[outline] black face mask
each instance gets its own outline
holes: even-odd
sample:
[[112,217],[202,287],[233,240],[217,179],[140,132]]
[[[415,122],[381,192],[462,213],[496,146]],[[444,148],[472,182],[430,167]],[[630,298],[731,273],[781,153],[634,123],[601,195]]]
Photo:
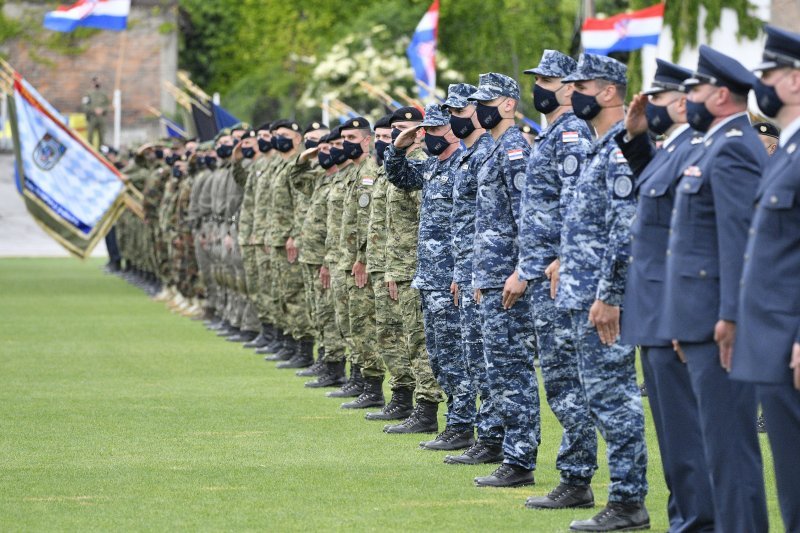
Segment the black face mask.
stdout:
[[402,132],[400,129],[396,128],[392,128],[391,133],[392,142],[394,142],[397,138]]
[[339,148],[331,146],[330,150],[330,154],[333,159],[334,164],[339,165],[343,163],[348,159],[343,150]]
[[425,138],[425,144],[428,152],[432,155],[439,155],[445,151],[449,147],[450,143],[446,140],[444,136],[439,136],[426,133]]
[[160,159],[159,160],[164,158],[164,151],[161,149],[156,149],[154,152],[156,159]]
[[334,165],[333,157],[330,153],[326,154],[320,151],[317,155],[318,161],[321,167],[326,170],[330,168]]
[[319,142],[318,141],[310,140],[305,140],[304,145],[306,149],[310,149],[318,146]]
[[251,159],[256,155],[256,152],[255,148],[251,147],[242,147],[242,154],[244,158]]
[[478,102],[476,110],[479,123],[485,129],[489,130],[496,126],[502,119],[498,107],[494,106],[489,106]]
[[277,136],[275,135],[273,135],[270,140],[270,145],[271,143],[272,148],[277,148]]
[[759,109],[769,118],[775,118],[785,104],[780,98],[774,86],[770,86],[765,84],[758,78],[753,88]]
[[476,128],[473,123],[472,117],[458,117],[454,115],[450,115],[450,124],[454,135],[460,139],[464,139],[474,132]]
[[233,149],[233,145],[221,145],[215,150],[219,158],[225,159],[231,156]]
[[691,127],[702,133],[708,132],[715,117],[706,107],[705,102],[695,103],[691,101],[687,101],[687,120]]
[[177,178],[179,178],[183,176],[183,173],[180,168],[176,167],[173,167],[172,170],[172,175]]
[[344,140],[343,143],[343,151],[348,159],[356,159],[363,155],[363,150],[360,144]]
[[660,106],[656,105],[651,102],[648,102],[645,109],[645,113],[649,130],[658,135],[664,134],[674,123],[669,114],[667,106]]
[[209,169],[213,169],[216,167],[217,159],[216,157],[210,156],[205,156],[205,160],[204,161],[206,165]]
[[378,163],[381,164],[383,163],[385,151],[389,144],[388,142],[384,141],[375,141],[375,147]]
[[542,87],[537,84],[534,84],[533,91],[534,108],[541,113],[546,115],[555,111],[560,105],[558,102],[556,95],[556,91],[549,90]]
[[588,95],[575,91],[572,96],[572,104],[574,112],[577,117],[587,121],[591,120],[597,116],[602,109],[596,98],[596,95]]
[[168,165],[172,166],[175,162],[179,160],[179,156],[175,155],[169,155],[164,158],[164,159],[167,164]]
[[294,144],[292,139],[287,137],[281,136],[273,136],[273,140],[275,141],[275,148],[282,153],[286,153],[290,151],[294,148]]
[[259,150],[263,153],[268,153],[273,147],[272,142],[262,138],[259,138],[257,142],[258,142],[258,146]]

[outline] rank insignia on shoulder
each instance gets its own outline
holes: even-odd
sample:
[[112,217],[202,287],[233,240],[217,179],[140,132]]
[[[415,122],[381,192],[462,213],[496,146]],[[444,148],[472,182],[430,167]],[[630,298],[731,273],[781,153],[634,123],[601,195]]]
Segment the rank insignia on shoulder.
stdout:
[[675,145],[671,145],[667,148],[667,152],[669,153],[672,153],[675,149]]
[[725,133],[726,138],[736,137],[740,137],[744,134],[743,133],[742,131],[736,128],[733,128],[729,130]]
[[579,135],[577,131],[566,131],[562,133],[562,142],[565,143],[578,142],[579,138]]
[[463,171],[467,171],[469,167],[468,163],[464,163],[461,167],[462,172]]
[[616,163],[626,163],[628,162],[623,153],[620,149],[616,149],[614,153],[614,159]]
[[703,142],[703,137],[697,136],[699,137],[693,137],[690,142],[691,145],[695,145],[699,144]]
[[705,146],[708,147],[713,143],[713,138],[709,138],[709,139],[705,141]]
[[362,184],[371,186],[374,182],[374,178],[370,177],[365,177],[363,178],[362,179]]
[[629,196],[633,189],[633,184],[631,179],[627,176],[620,176],[615,179],[614,185],[614,194],[621,198],[625,198]]
[[427,181],[429,181],[432,177],[432,172],[427,172],[423,174],[423,179]]
[[523,159],[524,155],[523,149],[521,148],[517,148],[519,149],[512,149],[507,151],[507,154],[509,161],[513,161],[521,159]]
[[693,165],[686,168],[683,173],[684,176],[697,177],[698,177],[702,176],[702,172],[700,168],[697,166]]
[[798,146],[794,143],[793,143],[787,147],[786,152],[790,155],[794,153],[797,147]]

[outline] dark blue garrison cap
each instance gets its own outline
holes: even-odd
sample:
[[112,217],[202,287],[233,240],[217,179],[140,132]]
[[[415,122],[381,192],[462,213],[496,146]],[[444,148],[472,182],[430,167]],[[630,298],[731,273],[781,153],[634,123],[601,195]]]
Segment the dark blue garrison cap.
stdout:
[[764,29],[767,37],[761,63],[753,70],[758,71],[764,71],[783,67],[800,68],[800,34],[794,33],[774,26],[766,25]]
[[716,86],[729,88],[733,92],[745,96],[750,90],[756,79],[754,75],[736,60],[705,45],[700,45],[698,66],[692,77],[688,79],[682,84],[686,87],[690,87],[702,84],[711,84]]
[[685,80],[692,77],[692,71],[661,59],[656,59],[657,65],[656,73],[651,87],[643,92],[643,94],[650,95],[668,91],[685,91],[683,84]]

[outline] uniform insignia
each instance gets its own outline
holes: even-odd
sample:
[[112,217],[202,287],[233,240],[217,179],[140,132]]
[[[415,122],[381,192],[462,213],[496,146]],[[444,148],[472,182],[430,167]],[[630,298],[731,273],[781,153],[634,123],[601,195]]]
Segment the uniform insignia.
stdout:
[[507,150],[507,154],[509,161],[513,161],[523,159],[524,156],[523,149],[520,148],[518,149]]
[[675,145],[671,145],[667,148],[667,152],[670,153],[674,152],[675,148]]
[[619,176],[614,183],[614,192],[617,196],[621,198],[625,198],[630,195],[633,189],[633,184],[631,179],[627,176]]
[[461,167],[462,172],[463,171],[467,171],[469,167],[468,163],[464,163]]
[[564,160],[563,165],[564,173],[568,175],[573,175],[577,171],[578,165],[578,161],[575,155],[569,154]]
[[761,125],[760,128],[759,127],[761,133],[767,133],[768,131],[768,127],[765,125]]
[[38,168],[48,171],[54,168],[65,152],[67,148],[54,137],[47,132],[38,143],[34,149],[33,156],[33,160]]
[[703,138],[701,137],[693,137],[690,142],[691,145],[695,145],[699,144],[703,142]]
[[519,172],[514,176],[513,181],[514,186],[518,191],[522,191],[525,185],[526,181],[526,176],[524,172]]
[[447,174],[443,174],[439,176],[439,181],[444,184],[447,183],[448,179],[448,175]]
[[427,172],[423,174],[423,179],[427,181],[429,181],[432,177],[432,172]]
[[744,134],[743,133],[742,131],[736,128],[733,128],[729,130],[725,133],[726,138],[736,137],[740,137]]
[[697,177],[698,177],[702,176],[702,172],[698,166],[693,165],[686,168],[683,173],[684,176]]
[[405,113],[405,118],[407,119],[411,119],[412,117],[412,113],[408,112]]
[[362,178],[362,184],[365,185],[371,186],[374,182],[374,178],[370,177],[366,177]]
[[292,124],[292,129],[296,131],[300,128],[299,127],[297,124]]
[[786,152],[790,155],[796,151],[797,145],[794,143],[793,143],[787,147]]
[[358,203],[359,207],[364,208],[368,206],[370,202],[370,197],[367,193],[363,193],[359,198]]
[[320,125],[318,122],[314,122],[313,124],[312,122],[312,128],[317,129],[321,126]]
[[627,163],[627,160],[624,155],[620,149],[616,149],[614,153],[615,162],[618,163]]
[[352,121],[354,122],[352,123],[354,127],[357,127],[361,124],[360,123],[358,120],[354,120],[356,121]]
[[705,146],[708,147],[713,143],[713,138],[709,138],[709,139],[705,141]]
[[566,132],[566,131],[562,133],[562,142],[565,143],[578,142],[579,140],[579,135],[577,131],[572,131]]

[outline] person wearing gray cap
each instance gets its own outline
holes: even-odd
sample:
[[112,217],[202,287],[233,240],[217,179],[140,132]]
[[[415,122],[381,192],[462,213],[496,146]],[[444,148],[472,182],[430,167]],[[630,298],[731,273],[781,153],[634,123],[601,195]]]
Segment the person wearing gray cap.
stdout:
[[767,163],[756,194],[755,211],[747,245],[740,294],[739,323],[730,376],[734,379],[754,383],[764,413],[773,461],[780,508],[785,531],[800,532],[800,463],[797,452],[800,439],[800,286],[797,275],[800,268],[800,183],[797,176],[800,165],[800,34],[772,26],[765,26],[767,36],[762,62],[756,69],[761,75],[755,81],[754,90],[759,108],[781,128],[777,150]]
[[472,283],[480,314],[489,389],[503,432],[503,463],[491,475],[474,478],[477,486],[506,487],[534,484],[533,474],[540,438],[540,420],[538,388],[533,361],[534,326],[529,300],[523,297],[527,284],[518,278],[517,265],[520,211],[519,200],[526,181],[525,168],[531,148],[515,124],[514,115],[520,100],[519,84],[510,77],[497,73],[481,74],[478,90],[468,98],[477,102],[476,112],[480,125],[490,132],[496,142],[478,172]]
[[572,84],[561,84],[561,79],[573,73],[576,67],[575,60],[558,51],[545,50],[538,66],[524,72],[536,76],[533,91],[534,107],[547,118],[548,126],[536,140],[526,169],[527,179],[522,193],[518,269],[521,278],[528,281],[528,296],[534,316],[539,358],[547,401],[563,428],[562,438],[556,464],[561,473],[560,484],[545,496],[527,498],[526,507],[534,509],[577,508],[594,506],[594,499],[590,484],[597,465],[597,435],[580,381],[568,310],[555,307],[554,298],[558,275],[558,259],[563,212],[592,145],[592,135],[586,122],[575,116],[571,108]]
[[734,59],[704,45],[700,49],[697,71],[683,83],[688,89],[687,117],[689,124],[704,135],[704,141],[681,166],[669,232],[664,295],[664,310],[658,333],[662,338],[671,339],[679,355],[686,360],[692,387],[697,398],[704,452],[710,476],[715,512],[715,527],[721,531],[768,531],[768,522],[761,455],[756,426],[757,404],[754,384],[729,379],[731,356],[739,318],[739,293],[749,226],[756,194],[768,157],[747,117],[747,97],[756,77]]
[[570,529],[580,531],[613,531],[649,527],[649,516],[644,505],[647,488],[646,474],[647,458],[642,400],[636,381],[635,348],[619,341],[620,315],[627,266],[631,222],[636,208],[631,169],[614,138],[623,128],[624,111],[623,106],[627,85],[625,65],[609,57],[582,53],[575,72],[561,79],[563,83],[575,84],[571,102],[576,115],[590,123],[597,135],[592,153],[577,179],[564,216],[559,250],[560,266],[555,305],[570,312],[580,378],[593,419],[606,443],[611,482],[607,506],[591,519],[572,522]]

